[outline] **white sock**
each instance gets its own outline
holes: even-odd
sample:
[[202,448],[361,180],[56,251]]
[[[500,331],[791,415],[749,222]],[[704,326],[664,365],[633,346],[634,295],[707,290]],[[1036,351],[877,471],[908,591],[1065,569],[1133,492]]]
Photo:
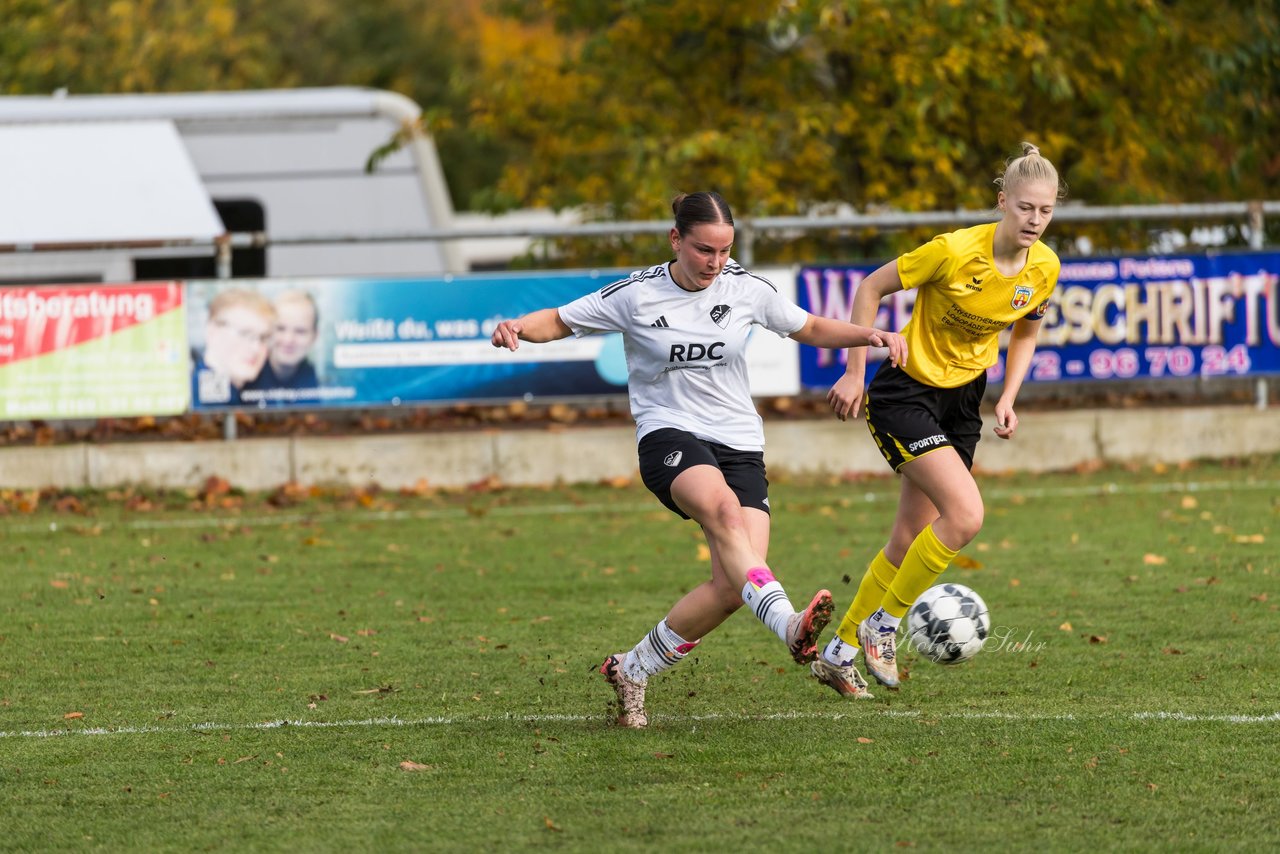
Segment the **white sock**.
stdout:
[[747,576],[748,580],[742,591],[742,598],[744,602],[764,625],[776,634],[783,642],[787,642],[787,627],[789,618],[796,613],[780,583],[767,567],[757,567],[748,571]]
[[901,622],[901,618],[890,615],[882,607],[867,619],[869,626],[872,630],[879,631],[891,630],[896,632]]
[[855,661],[859,648],[842,640],[838,635],[834,635],[823,649],[822,656],[825,661],[836,666],[843,667],[851,666]]
[[625,676],[633,682],[644,683],[650,677],[670,668],[684,658],[700,641],[687,642],[671,629],[664,617],[625,657],[621,667]]

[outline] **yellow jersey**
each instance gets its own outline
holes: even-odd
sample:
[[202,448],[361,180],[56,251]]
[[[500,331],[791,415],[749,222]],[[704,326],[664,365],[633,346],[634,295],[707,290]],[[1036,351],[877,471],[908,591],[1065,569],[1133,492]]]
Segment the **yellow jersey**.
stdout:
[[1056,285],[1061,264],[1055,252],[1039,240],[1029,248],[1024,268],[1014,276],[1001,275],[994,262],[993,243],[997,223],[988,223],[943,234],[897,259],[897,271],[905,289],[918,289],[912,315],[902,332],[909,350],[905,371],[919,382],[942,388],[954,388],[969,382],[998,361],[998,333],[1025,315],[1037,320],[1044,315],[1049,297]]

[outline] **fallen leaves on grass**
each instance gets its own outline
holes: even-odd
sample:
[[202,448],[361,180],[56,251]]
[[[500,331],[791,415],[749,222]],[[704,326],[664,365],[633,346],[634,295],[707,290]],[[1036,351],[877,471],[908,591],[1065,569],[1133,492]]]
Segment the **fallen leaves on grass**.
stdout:
[[403,496],[416,496],[421,497],[433,495],[436,491],[426,478],[420,478],[411,485],[399,488],[399,494]]
[[84,713],[79,711],[76,711],[67,713],[63,716],[64,720],[72,720],[81,719],[84,717]]
[[231,484],[226,479],[216,476],[211,476],[207,478],[199,491],[199,497],[207,503],[211,503],[219,497],[231,493]]
[[409,772],[413,772],[430,770],[432,766],[412,761],[406,760],[399,763],[399,768],[404,771]]
[[291,507],[303,502],[312,495],[311,489],[292,481],[278,486],[266,499],[267,503],[275,507]]
[[1147,565],[1163,565],[1167,563],[1167,558],[1161,555],[1150,553],[1146,553],[1143,557],[1143,563]]

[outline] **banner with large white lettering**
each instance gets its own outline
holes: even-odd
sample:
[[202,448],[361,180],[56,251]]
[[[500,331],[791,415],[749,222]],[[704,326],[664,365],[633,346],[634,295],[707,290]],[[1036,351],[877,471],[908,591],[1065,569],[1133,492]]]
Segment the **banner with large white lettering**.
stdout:
[[[1280,373],[1280,253],[1236,253],[1207,256],[1141,256],[1063,261],[1059,282],[1044,318],[1028,381],[1107,380],[1138,378],[1236,376]],[[797,274],[798,303],[816,315],[847,319],[855,288],[879,265],[805,266]],[[844,371],[845,352],[801,347],[801,386],[812,389],[828,388]],[[900,330],[910,318],[915,292],[903,291],[884,299],[875,325]],[[987,372],[992,383],[1003,380],[1003,350],[999,362]],[[869,373],[879,363],[869,358]]]

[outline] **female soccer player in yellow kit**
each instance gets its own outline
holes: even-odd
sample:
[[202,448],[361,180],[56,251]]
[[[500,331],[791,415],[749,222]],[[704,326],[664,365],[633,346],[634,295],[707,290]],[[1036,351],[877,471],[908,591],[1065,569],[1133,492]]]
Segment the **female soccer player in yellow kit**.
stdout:
[[[997,437],[1009,439],[1019,424],[1013,405],[1034,353],[1038,328],[1061,267],[1056,254],[1040,240],[1064,192],[1055,167],[1031,143],[1022,143],[1022,155],[1010,159],[997,182],[1001,220],[944,234],[876,270],[860,283],[852,304],[851,323],[870,326],[882,297],[907,288],[918,289],[912,317],[903,331],[911,359],[903,366],[881,365],[866,392],[865,407],[869,429],[889,465],[902,476],[899,505],[888,542],[872,561],[837,632],[811,667],[813,676],[845,697],[868,698],[867,684],[854,664],[861,647],[868,670],[885,687],[897,688],[896,629],[912,603],[980,531],[984,515],[982,497],[970,470],[982,423],[978,409],[986,386],[986,370],[998,361],[998,333],[1013,323],[1007,354],[1004,387],[995,408]],[[831,388],[827,399],[840,420],[857,416],[864,402],[865,349],[850,348],[845,375]]]

